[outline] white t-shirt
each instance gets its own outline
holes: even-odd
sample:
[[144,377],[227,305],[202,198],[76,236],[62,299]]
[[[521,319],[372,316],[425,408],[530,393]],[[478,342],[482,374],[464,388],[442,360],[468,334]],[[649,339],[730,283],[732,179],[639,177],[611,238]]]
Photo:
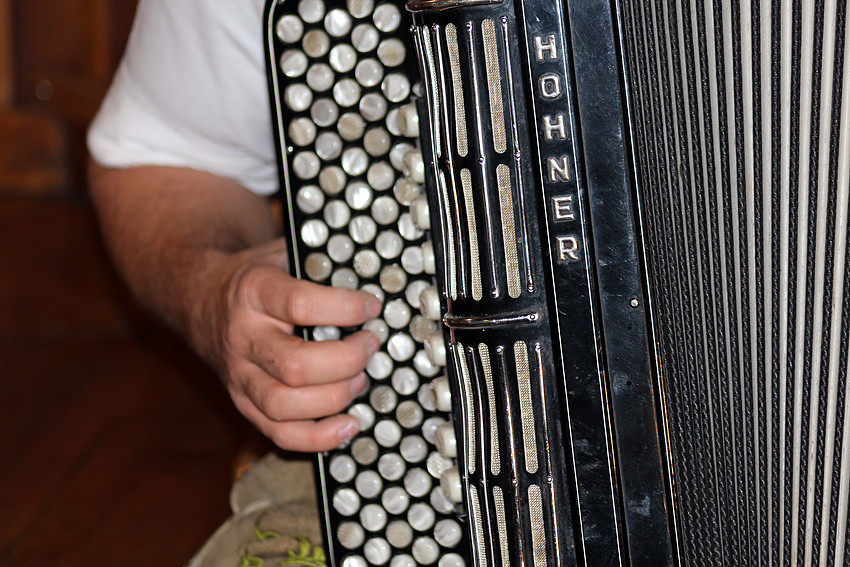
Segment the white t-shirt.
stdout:
[[182,166],[206,171],[234,179],[258,194],[267,195],[277,190],[277,176],[263,47],[263,0],[141,0],[126,52],[107,96],[89,132],[88,143],[92,157],[102,166],[120,168],[143,165]]

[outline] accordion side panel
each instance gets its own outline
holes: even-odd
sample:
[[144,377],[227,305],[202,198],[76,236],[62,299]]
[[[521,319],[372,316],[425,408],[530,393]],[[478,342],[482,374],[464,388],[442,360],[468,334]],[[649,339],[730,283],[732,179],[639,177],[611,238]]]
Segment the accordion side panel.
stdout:
[[737,565],[838,565],[847,559],[847,447],[847,199],[847,135],[846,2],[674,2],[662,4],[623,1],[624,39],[634,120],[633,133],[647,271],[655,303],[654,318],[669,415],[683,556],[688,564]]

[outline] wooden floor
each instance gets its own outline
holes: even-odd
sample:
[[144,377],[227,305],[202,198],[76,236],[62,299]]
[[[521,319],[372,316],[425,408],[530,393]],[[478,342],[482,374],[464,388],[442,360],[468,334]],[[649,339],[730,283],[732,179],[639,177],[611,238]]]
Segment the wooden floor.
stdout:
[[248,429],[232,409],[215,377],[176,339],[134,308],[111,271],[99,241],[91,211],[85,203],[62,200],[0,199],[0,566],[182,566],[228,514],[227,498],[234,457]]

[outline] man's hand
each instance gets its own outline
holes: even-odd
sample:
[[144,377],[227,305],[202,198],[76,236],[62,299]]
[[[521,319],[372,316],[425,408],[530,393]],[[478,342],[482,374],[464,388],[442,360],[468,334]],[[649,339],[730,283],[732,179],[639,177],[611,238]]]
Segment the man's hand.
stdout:
[[380,315],[381,304],[375,297],[363,292],[331,288],[292,278],[286,274],[286,251],[284,240],[278,240],[235,255],[226,263],[236,265],[226,280],[214,318],[220,343],[217,349],[217,364],[236,407],[266,435],[282,448],[303,451],[328,450],[353,437],[358,431],[357,420],[350,416],[339,415],[365,387],[366,379],[363,371],[371,355],[379,349],[379,340],[367,331],[357,332],[340,341],[308,342],[293,335],[294,326],[332,325],[346,327],[359,325]]
[[378,342],[368,331],[357,332],[340,341],[306,342],[292,334],[295,326],[326,325],[355,326],[377,316],[381,307],[376,298],[364,292],[329,288],[294,279],[286,273],[286,248],[283,240],[275,240],[276,229],[266,201],[230,180],[207,173],[182,168],[152,167],[111,170],[92,164],[90,171],[91,195],[99,216],[104,236],[118,268],[137,298],[181,332],[197,352],[220,372],[237,408],[281,448],[304,451],[323,451],[335,447],[358,432],[356,418],[340,413],[366,384],[363,371]]

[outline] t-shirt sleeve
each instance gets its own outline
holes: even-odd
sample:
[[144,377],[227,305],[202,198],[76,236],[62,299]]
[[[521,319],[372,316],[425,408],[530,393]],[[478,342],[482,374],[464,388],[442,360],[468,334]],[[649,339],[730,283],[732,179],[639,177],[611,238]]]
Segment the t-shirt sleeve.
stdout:
[[206,171],[234,179],[258,194],[272,194],[278,187],[262,38],[262,0],[141,0],[126,51],[109,91],[88,133],[88,146],[94,160],[105,167],[118,168],[146,165],[182,166]]

